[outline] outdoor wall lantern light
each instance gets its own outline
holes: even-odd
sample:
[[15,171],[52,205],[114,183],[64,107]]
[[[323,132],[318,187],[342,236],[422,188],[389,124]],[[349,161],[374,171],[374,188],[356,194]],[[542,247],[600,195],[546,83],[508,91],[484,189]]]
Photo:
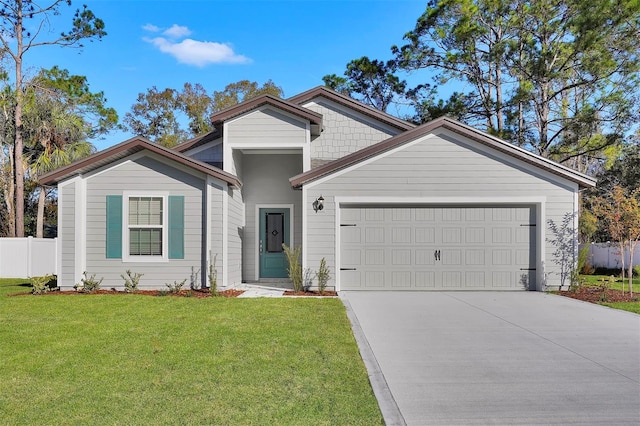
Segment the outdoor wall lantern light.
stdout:
[[324,206],[323,207],[324,199],[321,194],[312,204],[312,206],[314,210],[316,213],[319,211],[323,210]]

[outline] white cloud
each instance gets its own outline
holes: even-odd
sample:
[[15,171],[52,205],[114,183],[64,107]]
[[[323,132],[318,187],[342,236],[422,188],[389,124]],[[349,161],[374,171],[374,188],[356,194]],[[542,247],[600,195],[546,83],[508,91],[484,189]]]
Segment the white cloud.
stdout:
[[143,29],[144,30],[150,32],[159,32],[160,30],[160,28],[152,24],[146,24],[142,27]]
[[173,24],[170,28],[164,31],[163,34],[169,37],[174,39],[178,39],[191,35],[192,32],[185,26],[180,26],[176,24]]
[[245,56],[236,54],[228,44],[213,42],[199,41],[191,39],[185,39],[179,42],[172,41],[162,37],[144,38],[144,40],[150,43],[159,49],[162,53],[167,53],[173,56],[181,63],[203,67],[210,64],[219,63],[249,63],[251,60]]

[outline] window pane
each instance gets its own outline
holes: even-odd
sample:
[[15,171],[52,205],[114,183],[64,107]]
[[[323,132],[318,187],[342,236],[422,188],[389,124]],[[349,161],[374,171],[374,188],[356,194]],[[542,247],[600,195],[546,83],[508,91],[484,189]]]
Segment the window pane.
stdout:
[[129,225],[162,225],[162,198],[158,197],[129,197]]
[[162,228],[134,228],[130,230],[130,255],[162,256]]

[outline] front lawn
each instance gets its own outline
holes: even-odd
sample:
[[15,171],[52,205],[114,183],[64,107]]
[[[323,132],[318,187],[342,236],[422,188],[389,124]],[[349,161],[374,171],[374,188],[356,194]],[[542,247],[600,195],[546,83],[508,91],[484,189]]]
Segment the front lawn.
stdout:
[[253,299],[152,297],[135,295],[6,296],[11,293],[28,291],[27,281],[0,280],[0,409],[4,424],[365,424],[382,424],[382,419],[341,302],[336,299]]
[[[593,302],[616,309],[629,311],[640,314],[640,278],[634,277],[632,285],[634,298],[626,297],[619,301],[613,301],[620,298],[619,296],[622,289],[622,279],[618,277],[611,278],[611,276],[605,275],[581,275],[580,277],[583,283],[583,287],[574,292],[565,292],[564,295]],[[624,291],[628,296],[628,280],[625,279],[624,287]],[[595,299],[591,300],[594,295]]]

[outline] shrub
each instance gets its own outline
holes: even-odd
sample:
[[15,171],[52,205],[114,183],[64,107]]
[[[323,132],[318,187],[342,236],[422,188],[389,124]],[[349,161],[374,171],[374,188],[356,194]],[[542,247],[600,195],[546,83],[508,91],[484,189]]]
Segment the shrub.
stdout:
[[137,273],[133,273],[129,270],[126,270],[126,277],[121,274],[121,278],[125,281],[125,291],[130,292],[137,292],[140,279],[144,274]]
[[164,283],[168,287],[168,291],[173,294],[176,294],[180,292],[185,283],[186,283],[187,279],[185,279],[181,282],[174,281],[172,284]]
[[288,263],[288,267],[287,269],[288,275],[292,282],[294,291],[297,292],[303,292],[303,273],[302,268],[300,263],[300,259],[302,248],[299,246],[292,248],[289,247],[285,244],[282,245]]
[[103,280],[103,277],[96,281],[96,275],[95,273],[88,277],[87,276],[87,272],[85,271],[81,280],[82,281],[73,287],[85,293],[91,293],[100,289],[100,286]]
[[327,267],[325,258],[323,257],[320,262],[319,269],[316,274],[318,281],[318,287],[320,294],[324,294],[326,290],[327,284],[330,278],[330,269]]
[[635,267],[634,265],[633,272],[634,276],[639,277],[640,277],[640,265],[636,265]]
[[42,294],[57,288],[57,281],[55,275],[44,275],[46,276],[33,277],[31,278],[32,286],[32,294]]

